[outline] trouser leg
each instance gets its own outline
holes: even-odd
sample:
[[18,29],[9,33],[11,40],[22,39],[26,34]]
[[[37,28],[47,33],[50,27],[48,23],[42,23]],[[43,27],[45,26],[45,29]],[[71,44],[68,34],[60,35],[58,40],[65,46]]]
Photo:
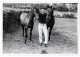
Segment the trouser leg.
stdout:
[[44,43],[47,44],[48,44],[48,32],[46,24],[43,26],[43,31],[45,38],[45,39]]
[[40,23],[39,22],[38,26],[39,38],[39,42],[42,43],[42,27]]

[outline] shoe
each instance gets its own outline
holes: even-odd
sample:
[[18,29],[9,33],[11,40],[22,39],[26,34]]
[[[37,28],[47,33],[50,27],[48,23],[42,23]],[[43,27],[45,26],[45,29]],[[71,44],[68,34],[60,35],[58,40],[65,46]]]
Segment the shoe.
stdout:
[[45,47],[48,47],[47,43],[46,45],[45,43]]
[[40,43],[40,46],[42,46],[42,43]]

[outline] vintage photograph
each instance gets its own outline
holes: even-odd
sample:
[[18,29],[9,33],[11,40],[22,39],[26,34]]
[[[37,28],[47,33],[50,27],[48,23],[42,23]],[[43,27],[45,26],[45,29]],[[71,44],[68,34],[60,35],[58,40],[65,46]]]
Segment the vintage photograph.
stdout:
[[3,45],[3,54],[9,53],[10,55],[10,53],[17,54],[21,53],[22,54],[78,54],[78,41],[77,30],[78,10],[78,3],[3,3],[3,41],[2,39]]

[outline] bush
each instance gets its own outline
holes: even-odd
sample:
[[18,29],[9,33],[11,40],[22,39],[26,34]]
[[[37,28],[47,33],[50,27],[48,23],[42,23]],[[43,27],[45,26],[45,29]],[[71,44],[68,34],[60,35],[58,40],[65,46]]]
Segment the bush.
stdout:
[[63,14],[63,18],[77,18],[73,15],[75,14]]
[[55,8],[55,10],[60,11],[69,11],[67,7],[59,6]]
[[60,18],[76,18],[74,14],[56,14],[55,17]]
[[58,17],[63,17],[61,16],[63,15],[57,14],[53,16],[60,18]]
[[16,27],[17,29],[20,25],[20,19],[19,18],[21,17],[19,17],[21,13],[22,12],[17,12],[13,11],[7,12],[3,11],[3,31],[6,32],[10,32],[11,33],[16,31]]

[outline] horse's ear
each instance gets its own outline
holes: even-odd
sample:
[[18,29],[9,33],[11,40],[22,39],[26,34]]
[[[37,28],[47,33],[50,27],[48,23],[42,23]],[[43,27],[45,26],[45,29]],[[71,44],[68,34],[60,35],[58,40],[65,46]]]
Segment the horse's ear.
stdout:
[[52,10],[52,5],[51,8]]

